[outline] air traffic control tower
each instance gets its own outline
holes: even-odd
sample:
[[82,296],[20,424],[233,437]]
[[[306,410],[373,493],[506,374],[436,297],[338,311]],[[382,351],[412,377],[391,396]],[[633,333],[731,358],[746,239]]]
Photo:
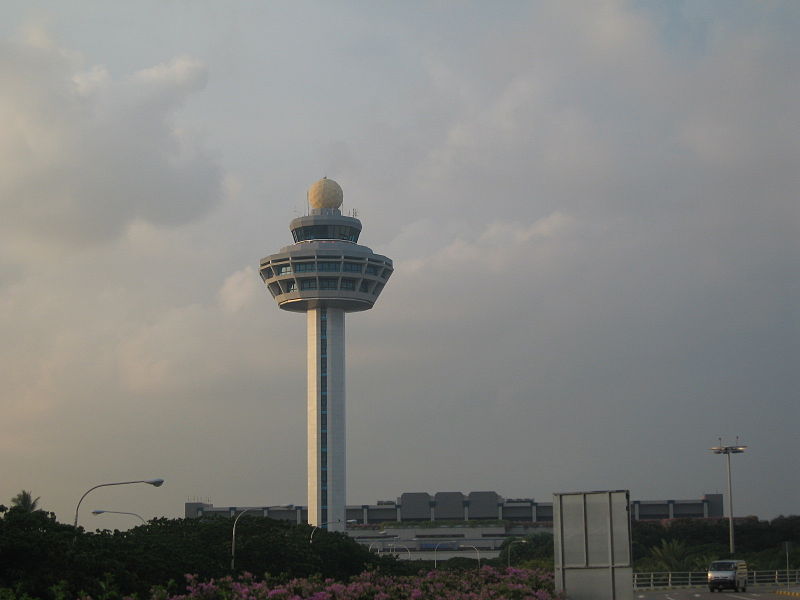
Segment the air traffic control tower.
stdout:
[[393,270],[392,261],[357,243],[362,227],[359,219],[341,214],[343,195],[341,187],[331,179],[323,178],[310,187],[307,194],[310,214],[291,220],[290,228],[295,243],[261,260],[260,275],[281,309],[307,314],[307,434],[308,520],[311,525],[342,531],[346,525],[345,323],[345,313],[368,310],[372,308]]

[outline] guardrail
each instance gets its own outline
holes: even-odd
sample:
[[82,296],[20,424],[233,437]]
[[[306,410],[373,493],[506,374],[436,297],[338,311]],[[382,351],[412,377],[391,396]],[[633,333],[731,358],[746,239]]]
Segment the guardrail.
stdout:
[[633,572],[633,582],[635,590],[643,589],[702,586],[707,584],[707,572]]
[[[633,572],[633,579],[634,589],[639,590],[659,588],[694,587],[701,587],[707,585],[707,571],[698,572]],[[748,585],[769,585],[786,586],[792,584],[800,584],[800,569],[753,571],[748,572]]]

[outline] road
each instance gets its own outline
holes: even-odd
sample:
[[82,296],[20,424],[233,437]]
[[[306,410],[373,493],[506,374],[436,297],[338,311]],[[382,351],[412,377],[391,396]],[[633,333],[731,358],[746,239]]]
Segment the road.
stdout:
[[634,591],[634,600],[707,600],[711,599],[724,600],[736,599],[739,600],[768,600],[779,599],[786,600],[788,596],[776,594],[774,586],[750,589],[746,592],[732,592],[734,591],[710,592],[708,590],[696,589],[649,591]]

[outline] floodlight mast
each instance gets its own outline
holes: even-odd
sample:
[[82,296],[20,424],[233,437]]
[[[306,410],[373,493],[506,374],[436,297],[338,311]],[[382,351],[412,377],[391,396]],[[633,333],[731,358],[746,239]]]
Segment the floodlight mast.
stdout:
[[732,557],[735,551],[734,538],[733,505],[731,475],[731,462],[730,458],[731,454],[744,453],[748,446],[739,445],[739,439],[737,435],[735,446],[723,446],[721,437],[719,438],[719,445],[709,449],[714,453],[727,455],[727,474],[728,496],[729,518],[729,550]]

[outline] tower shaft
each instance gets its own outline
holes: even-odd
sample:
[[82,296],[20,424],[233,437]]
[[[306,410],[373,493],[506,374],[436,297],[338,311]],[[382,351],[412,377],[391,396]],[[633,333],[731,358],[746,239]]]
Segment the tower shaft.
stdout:
[[345,311],[339,308],[321,307],[307,309],[307,424],[308,454],[307,458],[308,494],[308,523],[319,527],[326,524],[329,531],[345,530],[346,484],[345,351]]

